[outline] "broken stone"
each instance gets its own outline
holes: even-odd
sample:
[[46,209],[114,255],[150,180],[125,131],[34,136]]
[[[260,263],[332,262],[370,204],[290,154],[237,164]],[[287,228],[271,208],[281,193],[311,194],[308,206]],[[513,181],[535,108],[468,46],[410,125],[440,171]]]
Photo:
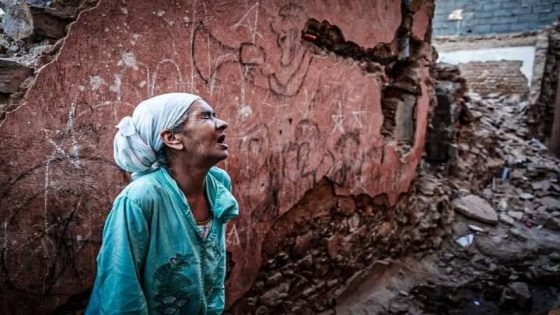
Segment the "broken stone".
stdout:
[[520,195],[520,198],[524,200],[530,200],[534,198],[534,195],[529,193],[524,193]]
[[408,292],[401,290],[400,289],[399,294],[406,297],[410,295]]
[[560,231],[560,219],[553,217],[551,217],[546,220],[544,224],[544,227],[554,231]]
[[501,221],[510,225],[514,225],[515,223],[514,219],[509,216],[508,215],[504,213],[500,213],[499,216],[500,221]]
[[527,284],[523,282],[513,282],[508,285],[508,287],[504,289],[500,298],[500,304],[505,305],[514,305],[520,307],[524,309],[528,307],[531,300],[531,296],[529,288]]
[[534,190],[542,190],[546,191],[550,189],[551,186],[549,181],[546,180],[544,181],[535,182],[531,184],[531,188]]
[[33,70],[18,63],[12,60],[0,58],[0,93],[7,93],[9,94],[17,92],[20,88],[20,86],[27,78],[33,74]]
[[476,232],[484,232],[486,231],[482,228],[478,226],[474,225],[468,225],[469,229],[470,229]]
[[360,217],[356,212],[353,216],[348,219],[347,223],[349,227],[349,232],[351,233],[355,232],[358,228],[360,224]]
[[338,234],[336,234],[327,239],[327,253],[328,253],[330,257],[334,259],[339,253],[340,248],[343,241],[343,237]]
[[528,239],[527,235],[520,230],[515,228],[511,228],[513,229],[510,229],[510,233],[515,236],[523,240],[527,240]]
[[282,303],[282,299],[286,297],[289,290],[289,284],[285,282],[283,283],[282,283],[276,287],[266,292],[259,297],[259,302],[262,304],[269,306],[274,306],[279,304]]
[[437,187],[437,183],[433,180],[431,178],[427,178],[421,182],[421,193],[425,195],[432,196],[434,193],[435,188]]
[[6,14],[2,18],[2,24],[3,32],[8,36],[16,41],[24,39],[32,35],[33,33],[33,22],[31,13],[27,4],[23,1],[19,1],[15,3],[8,6],[6,10]]
[[546,207],[547,211],[551,211],[555,210],[560,209],[560,199],[548,196],[546,196],[536,201],[538,202],[542,205]]
[[302,235],[298,235],[295,240],[295,243],[293,249],[295,254],[299,256],[303,256],[307,250],[312,239],[313,239],[313,235],[311,231],[308,231],[308,232]]
[[519,211],[508,211],[508,216],[514,219],[519,221],[520,220],[523,218],[523,212]]
[[269,315],[270,313],[267,307],[263,305],[261,305],[256,309],[255,314],[260,315]]
[[34,35],[37,35],[55,39],[58,39],[64,37],[66,32],[66,23],[65,21],[51,15],[47,14],[44,10],[31,8],[31,12],[33,19],[33,28]]
[[497,207],[499,211],[503,211],[507,210],[508,205],[507,200],[507,198],[503,198],[503,200],[502,198],[498,204],[498,207]]
[[495,210],[491,207],[489,203],[483,199],[475,195],[469,195],[467,196],[460,197],[453,200],[453,204],[456,210],[460,213],[470,218],[480,221],[484,223],[492,224],[496,224],[498,219]]
[[279,271],[268,278],[267,283],[269,285],[273,285],[279,282],[279,281],[282,277],[282,275]]
[[342,214],[346,216],[351,216],[355,211],[356,206],[354,201],[352,198],[348,197],[343,197],[337,200],[337,210]]

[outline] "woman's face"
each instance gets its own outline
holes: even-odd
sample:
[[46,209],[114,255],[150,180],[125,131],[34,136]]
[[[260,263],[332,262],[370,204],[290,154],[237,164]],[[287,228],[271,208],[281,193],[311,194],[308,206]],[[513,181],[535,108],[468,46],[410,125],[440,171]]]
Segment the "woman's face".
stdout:
[[183,127],[183,132],[180,133],[182,142],[184,146],[185,158],[192,159],[213,165],[228,157],[228,146],[225,142],[225,129],[229,126],[226,122],[217,118],[213,108],[202,99],[196,101],[191,106],[187,120]]

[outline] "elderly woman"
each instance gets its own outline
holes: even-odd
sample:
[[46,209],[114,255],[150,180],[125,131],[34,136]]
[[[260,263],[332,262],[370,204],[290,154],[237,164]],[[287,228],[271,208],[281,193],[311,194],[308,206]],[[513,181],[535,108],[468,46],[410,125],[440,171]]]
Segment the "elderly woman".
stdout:
[[217,118],[211,106],[198,96],[185,93],[171,93],[154,97],[140,103],[132,115],[121,120],[114,141],[114,157],[117,164],[124,170],[132,173],[133,180],[117,197],[105,224],[101,249],[97,259],[98,268],[91,299],[85,314],[221,314],[224,308],[225,252],[225,223],[238,214],[238,205],[231,193],[231,182],[227,173],[213,165],[228,157],[228,147],[224,142],[227,123]]

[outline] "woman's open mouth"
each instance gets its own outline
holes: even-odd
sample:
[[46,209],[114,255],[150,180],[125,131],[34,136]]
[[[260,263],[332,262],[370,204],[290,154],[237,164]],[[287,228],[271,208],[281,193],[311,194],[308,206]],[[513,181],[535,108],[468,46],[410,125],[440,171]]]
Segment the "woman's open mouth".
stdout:
[[225,142],[225,135],[223,134],[218,137],[217,142],[221,147],[227,149],[228,147],[227,143],[226,145]]

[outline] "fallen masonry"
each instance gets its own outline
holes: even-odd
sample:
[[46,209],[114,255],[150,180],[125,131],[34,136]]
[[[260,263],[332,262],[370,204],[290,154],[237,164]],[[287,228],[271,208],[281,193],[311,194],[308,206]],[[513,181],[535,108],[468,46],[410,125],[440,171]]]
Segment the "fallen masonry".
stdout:
[[355,293],[360,299],[348,297],[339,301],[335,314],[351,314],[363,312],[379,314],[556,314],[560,309],[560,162],[537,140],[528,138],[526,124],[527,104],[510,95],[483,97],[471,94],[466,96],[466,105],[474,120],[457,128],[453,146],[457,148],[456,155],[448,163],[438,164],[423,163],[416,184],[417,190],[430,196],[432,191],[445,191],[455,206],[456,212],[451,236],[444,241],[441,249],[415,255],[392,262],[381,272],[363,280],[367,285],[359,286]]

